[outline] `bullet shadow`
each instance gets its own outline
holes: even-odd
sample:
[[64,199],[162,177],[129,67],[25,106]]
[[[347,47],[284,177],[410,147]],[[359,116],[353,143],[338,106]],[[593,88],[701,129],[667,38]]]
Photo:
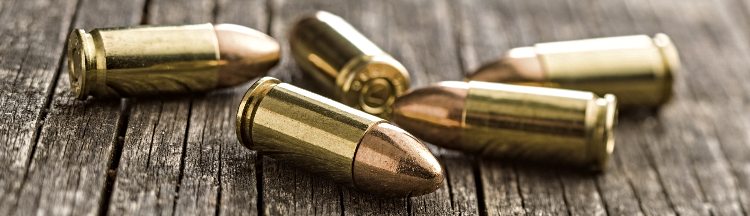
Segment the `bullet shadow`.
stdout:
[[332,94],[333,90],[329,87],[325,86],[323,83],[317,82],[313,76],[305,72],[298,68],[296,64],[292,66],[295,68],[290,72],[295,73],[296,77],[300,77],[302,79],[294,79],[289,83],[298,87],[309,91],[335,100],[335,95]]
[[663,108],[660,106],[656,107],[622,107],[618,108],[618,119],[619,123],[628,122],[640,122],[653,117],[659,116]]
[[505,166],[513,166],[518,172],[531,173],[547,173],[551,172],[558,173],[562,175],[579,176],[586,176],[595,177],[607,171],[599,171],[585,167],[560,163],[553,159],[549,161],[543,161],[519,158],[506,158],[508,159],[481,156],[477,156],[478,163],[495,164],[502,164]]

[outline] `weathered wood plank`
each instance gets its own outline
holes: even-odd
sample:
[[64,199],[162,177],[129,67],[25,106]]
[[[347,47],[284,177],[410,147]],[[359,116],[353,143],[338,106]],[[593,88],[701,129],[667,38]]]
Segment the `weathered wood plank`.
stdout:
[[[180,189],[176,202],[175,213],[179,215],[208,215],[216,213],[219,201],[221,180],[227,176],[220,176],[220,172],[222,160],[222,150],[229,150],[225,147],[238,144],[232,135],[234,111],[230,108],[235,100],[229,96],[239,97],[231,92],[222,91],[221,93],[210,93],[204,98],[196,98],[193,102],[189,124],[187,143],[184,155],[184,170],[179,185]],[[253,168],[245,171],[250,173],[249,179],[254,181]],[[246,163],[252,163],[252,156],[244,159]],[[244,208],[252,209],[256,207],[251,205]],[[249,188],[254,191],[254,187]]]
[[[474,166],[475,159],[470,157],[465,154],[455,151],[445,149],[435,150],[437,148],[432,148],[444,169],[446,176],[446,183],[449,188],[450,201],[452,212],[449,214],[474,215],[481,215],[480,199],[482,199],[479,195],[476,181],[477,177]],[[420,207],[427,205],[417,203],[412,205],[413,212],[418,212]]]
[[177,193],[177,185],[179,181],[180,165],[189,108],[188,103],[180,99],[170,98],[159,101],[134,101],[125,140],[109,212],[113,214],[171,214]]
[[750,149],[748,145],[750,142],[750,117],[746,112],[748,105],[735,106],[724,109],[710,109],[703,107],[700,109],[705,109],[706,117],[710,119],[712,128],[708,128],[709,132],[716,134],[721,146],[723,152],[731,166],[735,181],[737,185],[736,195],[739,200],[741,209],[744,215],[748,215],[748,210],[750,210],[750,159],[746,156],[750,154]]
[[[720,13],[717,19],[722,21],[731,30],[723,32],[721,40],[727,45],[731,45],[734,49],[724,54],[719,55],[724,62],[715,62],[723,66],[726,73],[723,79],[735,83],[722,85],[727,94],[718,94],[714,96],[728,101],[720,103],[702,103],[698,109],[703,112],[709,128],[701,128],[706,133],[715,134],[721,154],[725,157],[734,177],[733,182],[737,185],[736,195],[744,215],[750,214],[750,158],[746,155],[750,155],[750,137],[748,133],[750,129],[750,116],[747,112],[750,95],[750,88],[745,83],[750,80],[750,76],[747,72],[747,60],[750,56],[750,31],[746,28],[750,23],[748,19],[750,15],[750,4],[745,1],[717,1],[717,6]],[[735,84],[739,82],[744,84]]]
[[519,178],[513,165],[505,162],[489,160],[479,160],[477,169],[479,170],[480,181],[483,197],[480,201],[484,203],[486,215],[522,215],[526,213],[524,204],[519,185]]
[[410,202],[408,198],[382,198],[354,191],[348,188],[343,188],[343,198],[342,203],[344,211],[344,215],[408,215]]
[[268,158],[263,158],[262,164],[263,208],[264,215],[341,215],[342,209],[340,203],[340,190],[334,183],[327,179],[320,177],[315,177],[306,171],[298,169],[287,164],[280,163]]
[[[190,115],[191,97],[168,97],[166,98],[144,98],[132,99],[132,109],[129,117],[125,140],[109,212],[116,215],[125,214],[173,214],[178,197],[184,162],[186,139]],[[170,1],[152,0],[146,7],[147,24],[179,24],[209,22],[213,20],[213,12],[214,2],[207,0],[185,1]]]
[[[3,1],[0,5],[0,19],[4,23],[0,28],[0,88],[0,164],[3,168],[0,174],[0,214],[7,215],[12,213],[20,203],[21,190],[24,184],[39,136],[39,130],[44,121],[57,76],[60,69],[61,55],[66,37],[74,14],[76,0],[60,1],[46,1],[42,0],[30,1],[20,0],[18,1]],[[28,208],[25,205],[19,208]]]
[[[473,160],[466,155],[432,147],[447,171],[448,185],[432,195],[407,199],[381,199],[340,188],[331,182],[266,158],[260,158],[237,143],[233,133],[234,104],[247,86],[187,98],[139,99],[132,102],[132,115],[123,114],[120,100],[75,101],[69,94],[67,75],[57,79],[63,45],[70,24],[88,28],[131,24],[140,20],[143,1],[118,3],[83,0],[77,20],[72,20],[76,1],[0,1],[0,19],[11,24],[0,26],[0,91],[0,164],[9,169],[0,172],[0,214],[92,214],[102,212],[99,206],[106,198],[106,172],[117,146],[118,124],[129,122],[109,213],[118,214],[192,214],[256,214],[259,206],[264,214],[479,214],[521,214],[702,215],[746,215],[750,205],[750,129],[750,117],[746,112],[750,98],[746,60],[750,55],[748,23],[749,4],[730,0],[711,1],[659,2],[638,0],[616,1],[465,1],[453,6],[444,1],[435,2],[367,1],[273,2],[268,12],[264,1],[205,0],[198,3],[152,1],[147,9],[149,23],[235,22],[265,30],[272,19],[272,32],[284,45],[284,63],[270,74],[304,87],[314,88],[289,57],[285,41],[288,26],[303,12],[323,8],[343,16],[411,70],[415,88],[440,80],[454,80],[507,49],[537,42],[603,36],[663,32],[671,34],[682,54],[685,68],[677,78],[677,98],[658,113],[642,110],[624,112],[617,133],[618,146],[610,169],[602,175],[595,176],[490,160],[479,160],[475,166],[480,176],[474,179]],[[456,56],[455,41],[459,41],[461,62]],[[477,179],[483,194],[477,201]],[[458,19],[452,24],[448,21],[452,15]]]
[[[90,215],[98,213],[109,197],[109,192],[105,191],[109,169],[115,154],[119,128],[123,127],[120,99],[82,101],[75,99],[70,90],[66,66],[61,72],[47,119],[42,128],[40,136],[27,178],[22,190],[17,213],[22,215],[43,214],[55,214]],[[73,27],[89,30],[98,27],[130,25],[140,22],[143,1],[124,2],[84,0],[78,4],[87,5],[79,9]]]
[[[256,171],[255,166],[256,154],[238,143],[235,132],[236,111],[240,100],[250,83],[233,88],[213,92],[193,98],[187,142],[184,158],[184,167],[183,176],[180,183],[180,190],[175,209],[178,215],[188,214],[207,215],[211,214],[244,215],[257,214],[257,204],[258,194],[256,182]],[[216,3],[214,11],[216,23],[230,23],[243,25],[263,31],[267,30],[268,20],[265,1],[249,1],[223,0]]]
[[735,55],[742,51],[741,47],[734,44],[724,44],[719,41],[732,41],[732,33],[733,26],[720,18],[724,16],[715,3],[699,1],[689,1],[682,4],[666,4],[662,2],[652,2],[634,1],[631,5],[649,5],[645,9],[652,10],[655,15],[653,19],[640,21],[643,17],[633,16],[638,24],[647,32],[664,31],[670,34],[681,51],[684,69],[676,79],[676,99],[671,106],[664,107],[654,121],[648,121],[643,124],[644,136],[649,142],[646,146],[652,154],[668,197],[679,215],[700,214],[738,215],[742,214],[737,193],[737,186],[729,166],[714,134],[706,130],[711,126],[696,108],[705,103],[722,103],[727,98],[715,97],[719,94],[739,95],[744,93],[721,86],[741,85],[728,68],[727,60],[741,56]]
[[[750,32],[747,28],[750,24],[750,3],[743,1],[733,1],[729,0],[716,2],[720,11],[718,19],[724,21],[731,31],[723,32],[722,42],[733,45],[735,52],[723,54],[719,57],[726,61],[717,64],[727,65],[724,69],[727,74],[726,78],[743,84],[726,84],[721,87],[727,89],[727,94],[715,95],[728,101],[720,103],[703,103],[699,109],[704,113],[703,117],[707,120],[710,128],[705,128],[706,132],[715,134],[723,155],[729,164],[737,187],[736,193],[744,216],[750,214],[750,156],[750,121],[750,116],[747,112],[750,95],[750,87],[744,84],[750,80],[750,76],[747,72],[747,60],[750,56]],[[705,105],[713,105],[708,107]]]
[[[636,114],[624,115],[619,120],[616,138],[616,144],[614,157],[612,159],[613,164],[604,176],[598,181],[605,201],[610,208],[608,210],[611,215],[628,215],[633,211],[647,215],[676,215],[671,203],[667,198],[658,173],[655,169],[648,149],[640,147],[646,144],[646,140],[640,137],[643,132],[640,123],[644,118],[648,118],[651,114],[647,114],[636,117]],[[634,197],[638,200],[635,204],[628,200],[624,202],[620,197]],[[617,183],[627,183],[627,187]],[[612,187],[611,184],[619,184],[617,187]]]

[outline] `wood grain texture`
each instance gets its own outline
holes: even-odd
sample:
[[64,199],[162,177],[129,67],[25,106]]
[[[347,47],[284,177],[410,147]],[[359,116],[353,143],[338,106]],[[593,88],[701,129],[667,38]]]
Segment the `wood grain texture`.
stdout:
[[[733,43],[733,21],[721,18],[726,16],[716,3],[689,0],[689,4],[666,4],[662,2],[648,2],[653,15],[647,22],[642,22],[643,16],[634,16],[637,23],[644,23],[638,27],[650,32],[661,31],[669,33],[681,51],[684,69],[676,80],[676,98],[670,106],[664,107],[656,118],[643,122],[642,129],[651,133],[642,133],[649,145],[642,146],[651,152],[667,195],[679,215],[741,215],[736,183],[716,136],[707,129],[712,127],[702,113],[700,107],[705,106],[723,106],[731,97],[718,97],[714,95],[728,94],[739,95],[743,92],[730,92],[738,89],[720,87],[741,85],[727,63],[738,60],[743,47],[742,43]],[[635,1],[631,4],[643,4],[647,2]]]
[[[707,122],[706,132],[714,134],[717,138],[711,141],[718,142],[721,152],[726,159],[732,173],[734,183],[737,187],[736,193],[744,216],[750,214],[750,156],[750,116],[747,112],[749,106],[748,102],[750,98],[750,88],[744,85],[722,85],[722,88],[727,89],[726,94],[716,95],[729,101],[711,106],[702,106],[698,108],[706,115],[702,115]],[[724,32],[725,36],[724,40],[735,45],[735,51],[722,55],[726,61],[727,78],[735,82],[747,83],[750,79],[750,74],[747,73],[747,59],[750,55],[750,30],[748,30],[750,14],[750,3],[745,1],[719,1],[717,8],[720,12],[719,16],[732,30]]]
[[[132,99],[131,103],[132,109],[130,114],[117,176],[108,212],[115,215],[128,214],[142,215],[147,214],[174,214],[180,189],[180,180],[183,175],[186,140],[188,134],[191,104],[191,97],[172,97]],[[170,1],[152,0],[146,6],[146,24],[182,24],[210,22],[213,18],[212,10],[214,5],[214,1]]]
[[[747,215],[750,208],[750,91],[747,59],[750,55],[750,3],[741,0],[687,1],[612,0],[459,1],[383,1],[201,0],[177,1],[9,0],[0,2],[0,61],[0,167],[0,215],[61,214],[84,215],[100,214],[251,215],[540,215]],[[483,158],[430,146],[446,171],[446,185],[433,194],[413,198],[393,199],[379,198],[342,188],[331,181],[247,150],[236,141],[233,124],[237,103],[248,85],[199,95],[119,100],[74,100],[70,93],[63,55],[63,44],[71,27],[91,28],[137,24],[180,24],[209,22],[241,24],[268,32],[282,43],[282,63],[269,74],[315,92],[320,88],[293,63],[286,40],[288,29],[300,15],[321,9],[340,15],[410,69],[413,87],[422,87],[441,80],[460,80],[462,76],[510,48],[541,42],[608,36],[665,32],[671,36],[681,53],[684,69],[677,75],[674,100],[659,110],[623,110],[616,133],[617,147],[607,172],[597,175],[556,168]]]
[[[114,175],[109,169],[117,148],[118,132],[124,123],[121,118],[124,110],[119,99],[109,100],[93,100],[81,101],[76,99],[70,89],[67,67],[63,67],[46,121],[42,128],[40,136],[27,178],[22,189],[17,213],[24,215],[39,214],[57,214],[90,215],[99,213],[109,197],[109,191],[105,191],[108,175]],[[136,24],[140,21],[143,1],[121,2],[84,0],[78,4],[88,5],[79,9],[73,27],[90,30],[96,27],[109,26],[124,26]]]
[[7,215],[20,211],[34,211],[35,206],[21,202],[21,192],[26,183],[27,173],[31,168],[30,161],[34,156],[40,133],[40,129],[45,122],[52,94],[60,68],[64,44],[75,10],[76,1],[18,0],[20,1],[3,1],[0,5],[0,20],[4,20],[0,30],[0,166],[4,167],[0,171],[0,214]]
[[[448,214],[471,215],[480,215],[480,194],[477,187],[476,176],[474,165],[475,159],[460,152],[444,149],[431,148],[438,158],[445,171],[446,179],[446,183],[449,190],[451,212],[447,212]],[[421,208],[429,207],[428,203],[422,204],[418,203],[411,206],[414,212],[419,212]]]

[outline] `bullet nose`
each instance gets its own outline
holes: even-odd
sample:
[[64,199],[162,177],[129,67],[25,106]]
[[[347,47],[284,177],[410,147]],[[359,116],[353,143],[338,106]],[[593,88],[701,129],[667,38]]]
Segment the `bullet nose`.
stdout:
[[233,86],[239,84],[266,74],[270,69],[278,63],[280,54],[280,45],[275,39],[259,31],[243,26],[232,24],[219,24],[214,26],[215,31],[218,39],[220,59],[225,65],[219,70],[219,86],[224,87]]
[[427,142],[441,146],[456,149],[461,149],[465,147],[460,144],[462,125],[462,118],[468,89],[460,86],[461,82],[447,81],[438,84],[417,89],[397,99],[393,106],[393,114],[391,120],[401,127]]
[[420,141],[405,131],[389,123],[380,123],[375,125],[365,134],[358,147],[353,165],[353,178],[355,187],[360,190],[386,196],[416,196],[426,194],[434,191],[443,186],[444,177],[442,169],[438,161]]

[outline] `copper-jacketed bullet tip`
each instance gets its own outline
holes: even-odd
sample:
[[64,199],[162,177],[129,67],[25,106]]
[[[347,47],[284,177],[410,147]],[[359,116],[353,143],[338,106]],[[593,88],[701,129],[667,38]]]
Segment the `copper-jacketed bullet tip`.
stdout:
[[501,58],[482,66],[473,73],[467,76],[468,81],[469,80],[496,82],[526,82],[543,81],[545,78],[545,72],[537,54],[533,47],[520,47],[518,48],[514,48],[504,53]]
[[462,119],[468,89],[461,85],[454,85],[462,82],[445,81],[437,84],[414,90],[411,92],[397,99],[393,106],[393,114],[391,120],[403,128],[424,139],[434,144],[446,147],[459,148],[463,147],[453,145],[459,145],[461,133]]
[[353,165],[353,179],[355,187],[360,190],[374,192],[388,196],[417,196],[433,192],[443,185],[444,177],[441,166],[437,160],[421,142],[407,132],[389,123],[384,122],[372,126],[364,136],[359,145]]
[[214,26],[218,41],[220,57],[220,60],[226,61],[226,65],[219,70],[219,81],[218,85],[222,87],[233,86],[263,75],[278,63],[280,54],[280,45],[275,39],[259,31],[243,26],[232,24],[219,24]]

